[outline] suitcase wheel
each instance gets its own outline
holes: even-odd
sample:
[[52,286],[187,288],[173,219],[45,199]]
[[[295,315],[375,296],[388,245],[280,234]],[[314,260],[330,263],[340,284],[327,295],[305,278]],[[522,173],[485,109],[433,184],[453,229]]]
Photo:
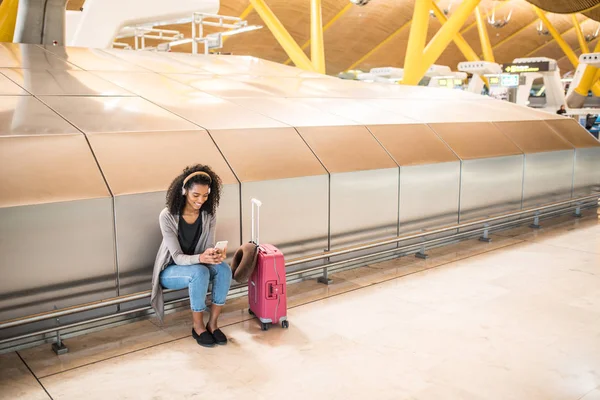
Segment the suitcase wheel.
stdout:
[[253,311],[250,309],[248,309],[248,313],[251,315],[255,315]]
[[261,323],[261,330],[263,331],[267,331],[269,329],[270,325],[269,323]]
[[287,328],[285,329],[289,328],[289,322],[286,320],[282,321],[281,324],[282,328]]

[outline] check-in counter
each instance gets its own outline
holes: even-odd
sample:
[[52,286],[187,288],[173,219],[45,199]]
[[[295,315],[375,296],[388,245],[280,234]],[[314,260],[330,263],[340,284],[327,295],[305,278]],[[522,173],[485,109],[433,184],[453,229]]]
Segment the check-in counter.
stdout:
[[398,168],[396,164],[378,142],[364,126],[332,126],[328,127],[305,127],[297,128],[300,134],[330,174],[329,197],[330,249],[337,249],[361,243],[386,239],[397,235],[398,211]]
[[573,183],[573,169],[575,152],[573,146],[554,132],[544,121],[513,121],[511,122],[495,122],[496,127],[516,144],[524,154],[523,208],[532,208],[546,203],[557,202],[571,198]]
[[[49,109],[42,113],[43,105],[38,104],[33,108],[16,101],[10,113],[4,108],[0,116],[0,230],[0,320],[5,320],[116,296],[113,210],[111,196],[84,136],[78,132]],[[61,318],[61,324],[116,310],[109,307],[92,312]],[[0,337],[26,332],[34,328],[25,326],[0,331]],[[56,320],[40,322],[38,328],[55,326]],[[43,115],[44,127],[34,120]]]
[[461,178],[459,222],[483,218],[521,209],[523,189],[523,176],[524,156],[521,150],[492,123],[437,123],[429,125],[461,160]]
[[564,118],[545,121],[554,131],[570,143],[575,149],[574,179],[573,186],[573,197],[579,197],[584,196],[594,192],[600,192],[600,142],[574,120],[569,118]]

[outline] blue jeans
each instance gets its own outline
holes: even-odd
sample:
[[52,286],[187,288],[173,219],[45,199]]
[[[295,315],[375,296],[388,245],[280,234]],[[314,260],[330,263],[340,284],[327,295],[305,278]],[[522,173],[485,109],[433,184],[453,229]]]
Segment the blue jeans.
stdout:
[[160,283],[164,288],[177,290],[189,288],[190,305],[193,312],[203,312],[206,308],[206,298],[208,289],[209,281],[213,282],[212,293],[212,304],[220,306],[224,305],[230,287],[232,275],[231,269],[227,263],[223,262],[219,264],[169,265],[160,273]]

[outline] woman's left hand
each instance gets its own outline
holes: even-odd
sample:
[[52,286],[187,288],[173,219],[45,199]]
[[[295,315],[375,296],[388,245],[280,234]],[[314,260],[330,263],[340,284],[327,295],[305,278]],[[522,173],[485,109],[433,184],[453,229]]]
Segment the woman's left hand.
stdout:
[[227,248],[226,248],[223,250],[215,248],[216,254],[216,256],[219,261],[219,262],[223,262],[226,259],[227,255],[226,257]]

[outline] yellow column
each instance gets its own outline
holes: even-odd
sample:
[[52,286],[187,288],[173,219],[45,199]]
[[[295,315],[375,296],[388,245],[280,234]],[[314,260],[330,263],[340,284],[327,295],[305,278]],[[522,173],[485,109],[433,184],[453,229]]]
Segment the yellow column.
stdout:
[[326,73],[325,55],[324,48],[322,17],[322,9],[321,0],[311,0],[311,57],[312,63],[317,72],[324,74]]
[[574,27],[576,31],[580,47],[583,53],[590,53],[589,48],[584,36],[580,25],[577,19],[577,18],[576,14],[571,15]]
[[576,69],[578,65],[578,58],[574,51],[573,51],[560,34],[553,26],[548,19],[543,11],[534,6],[532,6],[534,10],[540,19],[546,26],[550,33],[554,39],[558,44],[572,64]]
[[[460,33],[457,33],[453,40],[461,52],[465,57],[467,61],[480,61],[479,57]],[[448,20],[447,18],[436,3],[432,3],[432,8],[436,17],[440,22],[443,26]]]
[[596,73],[593,79],[593,82],[596,82],[592,85],[591,89],[594,96],[599,97],[600,97],[600,68]]
[[475,7],[475,12],[478,30],[479,35],[482,49],[485,61],[491,62],[495,62],[495,60],[490,40],[488,34],[486,26],[480,11],[479,7]]
[[423,51],[426,43],[429,18],[429,10],[432,4],[432,0],[415,0],[412,23],[409,35],[404,65],[404,75],[402,84],[417,85],[423,75],[420,71],[423,69],[422,62]]
[[15,28],[19,1],[17,0],[4,0],[0,5],[0,42],[12,42]]
[[[323,32],[325,32],[340,18],[355,5],[351,4],[353,3],[347,2],[349,3],[329,21],[323,28]],[[301,48],[304,50],[310,45],[311,41],[310,39],[305,42]],[[285,65],[288,65],[291,61],[291,59],[289,59],[284,62]]]
[[429,67],[435,62],[453,39],[475,8],[479,4],[480,0],[464,0],[452,16],[440,29],[425,48],[418,65],[416,69],[412,69],[407,73],[406,64],[404,76],[402,84],[416,85],[426,72]]
[[305,70],[314,72],[315,68],[310,60],[298,45],[283,25],[274,14],[270,8],[265,4],[264,0],[250,0],[251,3],[256,11],[270,30],[276,39],[296,66]]

